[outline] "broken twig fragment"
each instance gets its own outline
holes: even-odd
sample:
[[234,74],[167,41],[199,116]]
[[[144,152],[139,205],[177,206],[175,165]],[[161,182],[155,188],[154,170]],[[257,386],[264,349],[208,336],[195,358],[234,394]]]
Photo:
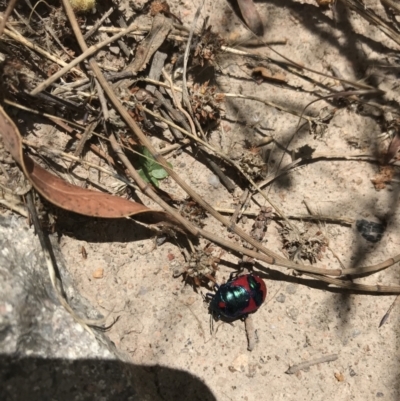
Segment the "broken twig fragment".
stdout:
[[291,366],[285,373],[288,374],[294,374],[301,370],[304,370],[314,365],[322,363],[330,362],[334,361],[338,359],[338,354],[332,354],[323,357],[308,361],[300,363],[296,365]]

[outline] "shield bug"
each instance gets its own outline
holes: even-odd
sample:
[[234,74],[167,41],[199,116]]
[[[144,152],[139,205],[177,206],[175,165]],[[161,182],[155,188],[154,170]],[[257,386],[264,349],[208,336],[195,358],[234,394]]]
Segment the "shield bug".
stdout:
[[259,308],[266,298],[267,290],[265,283],[260,277],[251,274],[247,274],[230,280],[226,283],[218,287],[218,285],[216,294],[207,294],[211,299],[209,308],[211,313],[218,318],[222,316],[230,320],[244,317],[248,314],[254,312]]

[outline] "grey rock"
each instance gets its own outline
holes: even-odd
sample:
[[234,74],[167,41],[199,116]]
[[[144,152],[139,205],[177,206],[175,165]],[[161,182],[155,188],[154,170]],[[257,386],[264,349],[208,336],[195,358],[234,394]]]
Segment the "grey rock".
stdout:
[[[6,220],[1,219],[0,224],[0,289],[0,330],[2,334],[0,338],[0,353],[11,355],[76,359],[77,358],[92,358],[115,359],[115,355],[105,346],[96,341],[93,334],[83,329],[59,303],[52,287],[38,239],[34,235],[32,230],[25,228],[24,223],[18,219]],[[80,316],[100,317],[86,300],[82,299],[72,286],[72,282],[63,265],[61,255],[57,252],[57,259],[65,291],[70,303]]]
[[[6,219],[0,215],[0,401],[32,401],[55,400],[59,401],[120,400],[135,401],[188,400],[215,401],[215,398],[206,385],[189,373],[158,366],[145,367],[128,363],[129,359],[115,348],[103,332],[86,330],[74,320],[59,302],[51,285],[47,269],[38,239],[22,219]],[[80,317],[99,318],[99,314],[75,289],[63,262],[62,256],[54,243],[54,251],[63,284],[63,288],[69,303]]]

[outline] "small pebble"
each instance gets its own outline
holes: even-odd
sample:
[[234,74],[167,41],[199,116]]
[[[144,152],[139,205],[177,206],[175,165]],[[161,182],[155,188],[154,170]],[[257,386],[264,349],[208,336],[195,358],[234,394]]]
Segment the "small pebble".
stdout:
[[93,271],[92,276],[92,277],[96,279],[100,279],[103,278],[104,274],[104,269],[102,268],[97,268],[97,269]]
[[351,368],[350,367],[349,373],[351,377],[352,377],[356,376],[356,372]]
[[276,301],[280,303],[284,303],[286,298],[284,294],[280,293],[282,294],[280,294],[276,297]]
[[156,242],[157,246],[160,246],[166,241],[167,237],[165,236],[159,236],[156,238]]
[[380,398],[384,396],[385,395],[381,392],[377,392],[376,395],[377,398]]
[[208,183],[216,189],[220,186],[220,182],[219,177],[215,175],[210,175],[208,179]]
[[110,52],[116,55],[118,55],[120,52],[120,48],[117,46],[110,46],[109,48]]
[[295,294],[297,290],[297,286],[293,284],[288,284],[286,287],[286,292],[289,294]]
[[296,321],[299,314],[299,312],[297,308],[293,306],[286,310],[287,315],[293,320]]
[[335,372],[334,375],[337,381],[339,382],[343,382],[345,379],[344,375],[342,374],[344,373],[339,372]]

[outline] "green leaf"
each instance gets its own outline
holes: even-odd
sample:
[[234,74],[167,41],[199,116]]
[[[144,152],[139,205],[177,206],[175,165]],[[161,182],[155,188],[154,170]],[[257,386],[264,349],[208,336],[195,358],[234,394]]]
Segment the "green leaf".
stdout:
[[153,177],[150,177],[151,182],[155,187],[159,188],[159,183],[157,179]]
[[167,171],[162,168],[158,168],[160,169],[154,169],[150,172],[151,176],[159,180],[168,177],[168,175]]
[[[166,170],[156,162],[154,158],[150,152],[146,147],[142,147],[142,151],[143,157],[140,157],[139,160],[140,166],[142,167],[138,172],[144,181],[153,183],[157,187],[159,187],[159,182],[157,181],[165,178],[169,176]],[[167,164],[172,168],[172,163]]]
[[157,162],[155,160],[151,153],[146,147],[142,147],[142,153],[144,157],[140,157],[139,162],[143,169],[144,170],[149,172],[159,166]]
[[150,177],[149,179],[148,174],[147,176],[141,168],[140,170],[139,168],[138,173],[143,180],[148,183],[150,182]]

